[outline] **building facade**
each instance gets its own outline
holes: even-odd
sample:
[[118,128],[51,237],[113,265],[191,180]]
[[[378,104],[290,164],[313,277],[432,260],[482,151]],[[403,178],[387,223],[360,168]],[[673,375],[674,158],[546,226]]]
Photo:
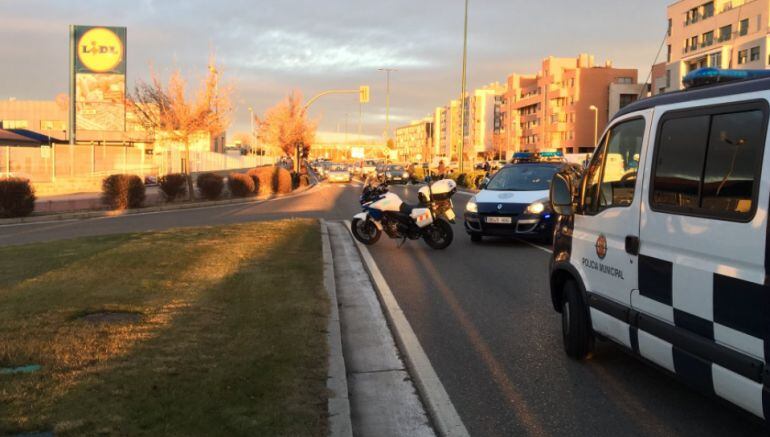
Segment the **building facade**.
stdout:
[[680,0],[667,7],[668,29],[666,47],[667,56],[664,68],[653,69],[653,94],[682,89],[682,80],[686,74],[696,69],[707,67],[738,69],[766,69],[770,64],[768,57],[768,36],[770,32],[770,0]]
[[634,89],[638,91],[637,80],[638,70],[632,69],[614,68],[610,62],[602,66],[595,66],[593,56],[582,54],[575,58],[560,58],[550,57],[543,60],[541,69],[537,74],[529,75],[513,74],[508,77],[506,89],[502,99],[500,135],[507,154],[523,151],[560,151],[564,153],[591,153],[595,147],[597,137],[603,130],[612,114],[610,107],[611,86],[616,97],[618,109],[631,101]]
[[432,118],[426,118],[426,119],[415,121],[408,125],[396,129],[396,139],[395,144],[398,156],[398,160],[404,162],[418,162],[427,161],[432,158],[434,147],[434,122]]

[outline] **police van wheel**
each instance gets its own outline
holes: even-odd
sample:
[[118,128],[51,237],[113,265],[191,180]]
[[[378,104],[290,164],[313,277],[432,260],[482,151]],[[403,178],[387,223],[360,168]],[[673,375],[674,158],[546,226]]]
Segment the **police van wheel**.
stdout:
[[564,286],[563,290],[562,317],[562,328],[565,351],[569,357],[577,360],[581,360],[589,357],[593,349],[594,340],[588,316],[588,310],[582,300],[577,285],[574,281],[567,281]]

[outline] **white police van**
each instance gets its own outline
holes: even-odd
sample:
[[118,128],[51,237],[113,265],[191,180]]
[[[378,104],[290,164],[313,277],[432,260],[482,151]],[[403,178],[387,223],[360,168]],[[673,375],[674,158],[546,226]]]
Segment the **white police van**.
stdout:
[[770,195],[770,153],[766,153],[770,90],[770,72],[703,69],[686,76],[687,90],[643,99],[624,108],[612,119],[584,174],[559,173],[550,187],[553,207],[561,215],[556,226],[550,281],[553,305],[561,315],[566,354],[579,360],[591,354],[595,337],[612,340],[659,367],[668,370],[692,386],[725,399],[763,419],[770,419],[770,236],[768,214]]

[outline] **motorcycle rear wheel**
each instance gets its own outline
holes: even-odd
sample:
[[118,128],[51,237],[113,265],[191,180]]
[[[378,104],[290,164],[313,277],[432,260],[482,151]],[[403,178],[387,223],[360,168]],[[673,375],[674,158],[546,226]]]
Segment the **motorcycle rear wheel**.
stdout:
[[438,250],[446,249],[453,242],[453,230],[451,225],[443,219],[439,219],[423,230],[423,238],[426,244],[433,249]]
[[351,223],[351,231],[354,237],[360,242],[365,245],[373,245],[380,239],[382,231],[370,220],[364,220],[356,218]]

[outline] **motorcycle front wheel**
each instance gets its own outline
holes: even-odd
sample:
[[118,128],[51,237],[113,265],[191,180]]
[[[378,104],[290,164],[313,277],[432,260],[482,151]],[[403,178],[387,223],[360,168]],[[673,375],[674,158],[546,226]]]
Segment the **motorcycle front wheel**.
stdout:
[[453,230],[451,225],[446,221],[442,219],[438,219],[432,224],[423,230],[423,238],[426,244],[433,249],[440,250],[446,249],[453,241]]
[[381,238],[381,232],[375,224],[370,220],[364,220],[356,218],[351,223],[351,230],[356,240],[366,245],[373,245]]

